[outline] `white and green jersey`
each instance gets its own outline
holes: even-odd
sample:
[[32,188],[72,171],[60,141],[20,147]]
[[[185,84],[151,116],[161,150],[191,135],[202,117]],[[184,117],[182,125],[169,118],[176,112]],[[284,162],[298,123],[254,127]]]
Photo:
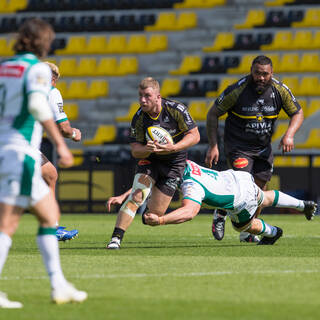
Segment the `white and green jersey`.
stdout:
[[188,160],[183,177],[183,182],[181,187],[183,195],[183,199],[189,199],[198,203],[201,205],[203,202],[215,208],[223,209],[227,211],[231,219],[236,222],[241,222],[250,219],[255,212],[262,199],[258,199],[259,189],[254,182],[251,174],[246,172],[240,171],[228,170],[220,172],[200,166],[193,162]]
[[49,94],[49,104],[52,110],[54,118],[54,120],[56,123],[60,123],[68,120],[66,113],[64,112],[63,105],[63,99],[60,92],[57,88],[53,87],[52,87]]
[[22,146],[30,146],[38,149],[42,138],[42,127],[40,123],[33,118],[28,109],[28,95],[33,92],[38,92],[43,93],[47,98],[51,87],[51,71],[48,65],[39,61],[35,55],[30,53],[19,54],[10,59],[4,61],[0,63],[0,145],[11,144]]

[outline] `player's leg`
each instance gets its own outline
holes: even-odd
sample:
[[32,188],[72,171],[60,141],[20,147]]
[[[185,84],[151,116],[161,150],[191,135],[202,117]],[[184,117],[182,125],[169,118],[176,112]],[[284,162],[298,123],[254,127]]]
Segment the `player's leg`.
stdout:
[[154,180],[148,175],[140,173],[137,173],[135,176],[131,192],[128,197],[122,205],[119,211],[117,218],[115,227],[112,235],[111,240],[106,247],[108,249],[119,249],[122,240],[125,232],[131,224],[139,207],[144,204],[149,195],[154,184]]
[[[3,267],[6,261],[11,245],[12,241],[12,237],[16,230],[21,216],[23,212],[23,208],[6,204],[4,203],[0,203],[0,275],[1,275]],[[23,306],[20,302],[14,301],[10,301],[5,293],[0,292],[0,308],[20,308]]]

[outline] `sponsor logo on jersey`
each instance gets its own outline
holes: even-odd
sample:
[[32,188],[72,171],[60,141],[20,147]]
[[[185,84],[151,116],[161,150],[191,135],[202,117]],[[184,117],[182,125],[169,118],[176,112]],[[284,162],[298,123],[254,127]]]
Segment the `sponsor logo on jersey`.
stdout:
[[19,78],[22,76],[25,69],[25,67],[23,66],[14,66],[10,65],[10,66],[5,65],[3,66],[0,65],[0,76],[5,77],[15,77]]
[[151,164],[151,161],[143,159],[144,160],[140,160],[138,163],[138,165],[143,166],[143,165],[147,165]]
[[248,166],[248,159],[244,158],[238,158],[234,160],[233,165],[234,168],[240,169],[245,167]]
[[64,103],[57,103],[58,108],[60,113],[64,113],[63,104]]
[[194,162],[188,161],[187,161],[191,168],[191,173],[195,175],[201,176],[201,170]]

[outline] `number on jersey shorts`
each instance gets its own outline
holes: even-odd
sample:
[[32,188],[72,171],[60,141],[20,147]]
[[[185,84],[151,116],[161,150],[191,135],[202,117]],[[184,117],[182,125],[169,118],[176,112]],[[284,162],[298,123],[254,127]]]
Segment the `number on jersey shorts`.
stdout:
[[25,208],[35,205],[40,200],[47,194],[49,193],[49,188],[41,176],[40,155],[38,150],[28,147],[24,147],[11,145],[3,146],[0,145],[0,202]]

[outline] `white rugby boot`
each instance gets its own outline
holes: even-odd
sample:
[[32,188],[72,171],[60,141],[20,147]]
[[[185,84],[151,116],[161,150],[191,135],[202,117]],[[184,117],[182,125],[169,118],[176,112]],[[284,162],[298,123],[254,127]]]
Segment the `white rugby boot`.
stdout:
[[23,304],[19,302],[15,301],[10,301],[8,298],[6,293],[2,292],[0,292],[0,307],[3,308],[8,308],[12,309],[17,308],[22,308],[23,306]]
[[67,282],[66,285],[53,289],[51,294],[52,302],[58,304],[63,304],[71,302],[78,302],[80,303],[87,299],[88,296],[86,292],[84,291],[77,290],[71,283]]

